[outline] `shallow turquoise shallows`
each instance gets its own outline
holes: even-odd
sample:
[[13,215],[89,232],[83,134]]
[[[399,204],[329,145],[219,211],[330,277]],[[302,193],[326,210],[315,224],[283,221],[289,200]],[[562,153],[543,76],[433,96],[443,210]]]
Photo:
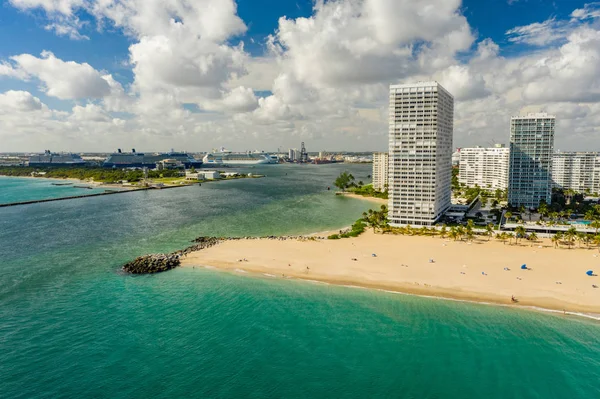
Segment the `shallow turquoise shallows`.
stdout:
[[339,172],[346,169],[365,182],[370,171],[368,165],[266,166],[248,171],[268,174],[267,178],[203,184],[199,186],[55,202],[0,209],[0,398],[496,398],[600,398],[600,324],[594,321],[537,312],[416,297],[303,282],[237,275],[205,269],[180,269],[153,276],[126,276],[117,271],[122,263],[143,253],[169,251],[187,246],[192,238],[202,235],[252,235],[304,233],[347,226],[371,205],[367,202],[337,197],[325,190]]
[[59,198],[90,194],[102,193],[106,189],[98,188],[84,188],[90,185],[74,183],[69,185],[63,185],[71,182],[58,179],[38,179],[14,177],[0,177],[0,204],[3,204],[36,200]]

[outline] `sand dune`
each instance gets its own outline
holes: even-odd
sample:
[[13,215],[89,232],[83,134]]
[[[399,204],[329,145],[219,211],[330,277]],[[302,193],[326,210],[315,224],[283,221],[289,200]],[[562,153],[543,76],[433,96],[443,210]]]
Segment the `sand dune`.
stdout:
[[[358,238],[316,241],[300,241],[246,240],[225,242],[215,247],[188,255],[183,261],[183,266],[211,266],[232,271],[236,269],[254,273],[267,274],[279,277],[304,279],[390,290],[401,292],[512,305],[511,295],[520,301],[513,306],[535,306],[551,309],[600,314],[600,288],[592,288],[594,284],[600,286],[600,277],[588,277],[585,272],[591,269],[600,272],[600,255],[596,249],[555,249],[548,241],[535,244],[510,245],[483,238],[472,243],[442,239],[438,237],[398,236],[375,234],[369,231]],[[520,270],[521,264],[527,264],[530,270]]]

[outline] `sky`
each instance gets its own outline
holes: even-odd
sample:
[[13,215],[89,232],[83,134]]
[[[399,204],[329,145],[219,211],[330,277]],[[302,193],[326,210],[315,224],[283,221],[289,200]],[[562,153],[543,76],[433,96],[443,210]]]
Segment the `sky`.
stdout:
[[206,151],[223,146],[234,151],[299,148],[303,141],[309,151],[379,151],[387,149],[389,84],[437,80],[455,97],[454,147],[508,143],[510,116],[543,111],[557,116],[555,150],[600,151],[600,2],[573,0],[91,0],[0,0],[0,152],[43,151],[105,152],[133,148],[139,151]]

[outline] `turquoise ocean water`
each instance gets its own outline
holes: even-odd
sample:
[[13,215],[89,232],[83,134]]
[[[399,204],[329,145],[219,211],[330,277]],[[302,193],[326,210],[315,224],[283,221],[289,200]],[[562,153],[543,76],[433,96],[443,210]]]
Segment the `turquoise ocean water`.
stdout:
[[[193,187],[72,200],[0,209],[0,398],[70,398],[74,397],[149,398],[185,397],[226,398],[599,398],[600,390],[600,324],[591,320],[514,309],[447,301],[311,283],[235,275],[204,269],[180,269],[154,276],[126,276],[118,272],[119,265],[137,255],[183,248],[198,235],[251,235],[304,233],[348,225],[370,206],[366,202],[333,196],[326,188],[341,170],[348,169],[364,181],[370,172],[367,165],[328,165],[320,166],[276,166],[250,170],[267,173],[268,178],[204,184]],[[0,177],[0,191],[7,192]]]
[[59,183],[57,184],[69,183],[68,181],[57,179],[37,179],[13,177],[0,177],[0,204],[43,199],[61,198],[66,197],[104,192],[106,189],[96,188],[89,189],[83,188],[78,188],[73,186],[88,186],[84,183],[74,183],[73,185],[61,186],[54,185],[51,183]]

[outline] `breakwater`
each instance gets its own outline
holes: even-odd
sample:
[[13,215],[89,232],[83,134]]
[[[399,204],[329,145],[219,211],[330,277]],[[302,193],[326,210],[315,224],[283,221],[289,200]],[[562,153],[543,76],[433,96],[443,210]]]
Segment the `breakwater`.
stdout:
[[188,187],[188,185],[182,185],[178,186],[152,187],[147,187],[134,189],[118,190],[108,190],[102,193],[85,194],[81,195],[62,197],[57,198],[43,199],[23,201],[10,203],[0,204],[0,208],[4,207],[8,207],[41,203],[68,200],[84,198],[100,196],[129,193],[133,192],[153,190],[160,189],[164,189],[184,187]]

